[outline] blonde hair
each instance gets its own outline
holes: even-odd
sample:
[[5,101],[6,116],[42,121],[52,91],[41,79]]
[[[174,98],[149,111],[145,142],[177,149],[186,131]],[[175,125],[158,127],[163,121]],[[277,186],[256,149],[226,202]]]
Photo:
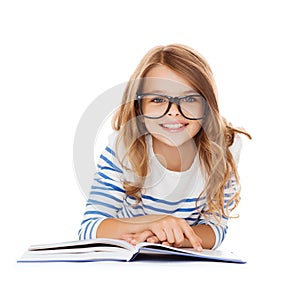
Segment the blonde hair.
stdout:
[[239,187],[239,178],[236,166],[232,155],[229,148],[233,143],[234,139],[236,133],[242,133],[251,138],[251,136],[242,129],[233,128],[225,119],[220,116],[218,105],[216,87],[211,69],[205,59],[198,53],[192,49],[186,46],[178,44],[173,44],[166,46],[158,46],[152,49],[146,54],[137,67],[126,87],[123,96],[122,103],[119,109],[115,114],[113,120],[113,129],[121,131],[117,142],[118,145],[122,140],[127,151],[123,158],[118,158],[125,168],[124,160],[130,161],[131,170],[136,176],[135,182],[122,182],[127,195],[135,197],[139,203],[141,200],[140,194],[148,171],[148,157],[147,146],[145,137],[147,131],[139,113],[137,105],[137,101],[134,101],[137,92],[141,86],[141,82],[151,68],[158,65],[163,65],[169,68],[187,80],[195,90],[204,96],[209,106],[208,114],[202,126],[203,130],[200,130],[194,138],[202,168],[204,169],[206,176],[206,181],[204,189],[198,197],[205,195],[208,207],[206,213],[213,215],[216,219],[221,220],[222,215],[229,217],[228,207],[235,208],[240,200],[240,195],[239,188],[235,188],[233,196],[228,203],[224,204],[224,187],[230,182],[233,174],[236,181],[236,187]]

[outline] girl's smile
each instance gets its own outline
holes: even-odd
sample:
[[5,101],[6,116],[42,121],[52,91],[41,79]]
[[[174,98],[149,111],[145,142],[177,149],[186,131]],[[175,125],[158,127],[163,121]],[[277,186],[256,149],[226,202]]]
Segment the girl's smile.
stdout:
[[188,126],[189,123],[187,123],[183,121],[177,121],[173,122],[169,121],[171,122],[166,122],[159,124],[162,128],[168,132],[173,133],[181,132],[181,131],[185,130],[186,126]]

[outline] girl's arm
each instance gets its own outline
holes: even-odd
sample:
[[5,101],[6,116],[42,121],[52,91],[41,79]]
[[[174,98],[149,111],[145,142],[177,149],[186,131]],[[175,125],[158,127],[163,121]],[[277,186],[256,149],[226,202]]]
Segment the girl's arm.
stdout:
[[[220,221],[216,220],[211,214],[204,215],[204,211],[199,220],[197,225],[193,226],[193,228],[197,235],[202,236],[206,236],[210,245],[213,244],[210,248],[217,249],[222,243],[226,235],[228,226],[227,225],[229,219],[222,214]],[[227,183],[224,190],[224,207],[229,213],[233,207],[233,203],[230,201],[235,194],[240,191],[240,186],[236,184],[236,181],[233,175],[232,177]],[[214,235],[214,239],[212,238]]]
[[[116,236],[116,238],[120,238],[125,240],[133,244],[137,244],[137,243],[145,241],[153,243],[162,243],[162,244],[176,247],[180,247],[189,248],[193,246],[189,239],[185,237],[182,239],[177,241],[173,240],[169,241],[164,239],[160,240],[152,231],[148,229],[144,226],[138,227],[132,227],[132,232],[138,231],[135,233],[122,233],[126,231],[120,232],[121,236]],[[197,237],[200,238],[201,247],[207,249],[212,249],[216,241],[216,237],[214,232],[210,225],[200,224],[191,227]],[[99,228],[99,237],[104,234],[100,230]]]
[[110,136],[109,145],[104,149],[100,156],[98,163],[97,171],[92,182],[89,197],[87,200],[86,206],[82,222],[78,234],[80,239],[91,239],[96,238],[97,233],[97,229],[100,223],[107,218],[115,218],[118,212],[121,208],[123,204],[123,200],[126,194],[122,184],[123,175],[123,171],[116,157],[114,144],[115,136]]
[[143,241],[149,240],[150,237],[155,237],[157,240],[152,242],[166,242],[171,245],[178,246],[185,244],[186,247],[192,247],[198,251],[202,251],[202,240],[199,236],[185,220],[169,215],[149,215],[147,216],[118,219],[112,218],[103,220],[97,230],[97,237],[124,239],[133,244],[136,244]]
[[[208,225],[203,224],[199,224],[199,225],[192,226],[192,228],[196,235],[200,237],[202,240],[202,247],[206,249],[211,249],[213,248],[215,244],[216,238],[215,234],[212,228]],[[191,247],[188,244],[184,246],[187,247]],[[186,241],[187,243],[190,241]]]
[[103,220],[100,224],[97,229],[97,233],[96,238],[114,238],[119,239],[126,234],[142,232],[147,230],[150,223],[159,220],[165,216],[159,215],[147,215],[145,216],[136,217],[130,218],[108,218]]

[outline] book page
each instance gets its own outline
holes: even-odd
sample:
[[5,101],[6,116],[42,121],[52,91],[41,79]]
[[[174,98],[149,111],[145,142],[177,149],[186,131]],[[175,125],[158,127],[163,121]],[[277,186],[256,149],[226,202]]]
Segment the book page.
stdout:
[[227,252],[220,250],[215,250],[203,249],[200,253],[192,248],[177,248],[160,244],[145,243],[141,243],[137,245],[140,250],[140,253],[158,253],[172,255],[188,256],[198,258],[210,260],[222,261],[242,263],[245,263],[245,261],[241,259],[231,252]]
[[117,251],[110,251],[78,252],[71,252],[57,253],[55,249],[53,252],[52,250],[38,251],[29,251],[25,252],[21,258],[17,262],[21,263],[36,262],[85,262],[108,261],[129,261],[133,256],[132,252],[125,249],[120,249]]
[[99,247],[103,247],[108,246],[118,248],[123,248],[131,251],[135,251],[135,247],[127,242],[123,240],[114,239],[102,238],[96,238],[98,239],[83,240],[79,240],[59,243],[34,245],[30,246],[28,250],[31,251],[42,250],[69,249],[84,248]]
[[98,238],[99,239],[87,240],[81,240],[68,242],[49,244],[45,244],[30,246],[28,251],[24,253],[22,257],[17,262],[84,262],[109,260],[110,261],[129,261],[135,253],[136,249],[135,247],[123,240],[110,239]]

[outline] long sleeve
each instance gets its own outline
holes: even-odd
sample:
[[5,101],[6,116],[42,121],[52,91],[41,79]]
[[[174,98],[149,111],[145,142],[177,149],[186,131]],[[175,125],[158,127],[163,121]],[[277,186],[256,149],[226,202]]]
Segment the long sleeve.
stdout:
[[[219,223],[213,216],[208,214],[204,215],[204,213],[207,209],[207,205],[206,205],[203,210],[200,219],[199,218],[198,224],[205,224],[210,226],[213,230],[216,238],[215,243],[212,249],[217,249],[222,243],[224,239],[227,232],[228,226],[227,227],[228,218],[225,216],[223,214]],[[240,187],[236,184],[236,181],[233,176],[227,183],[224,190],[224,206],[225,212],[227,209],[229,214],[231,210],[232,209],[234,204],[230,203],[230,199],[235,195],[235,193],[239,191]]]
[[[227,232],[228,226],[227,227],[228,217],[222,216],[220,223],[212,216],[213,215],[204,217],[203,214],[207,209],[207,203],[202,211],[202,215],[199,220],[197,224],[205,224],[210,226],[213,230],[215,234],[216,239],[215,244],[212,249],[217,249],[222,243],[224,239]],[[233,207],[233,203],[230,203],[231,198],[238,192],[240,191],[240,185],[238,185],[234,176],[232,175],[231,179],[229,179],[225,186],[224,191],[224,211],[228,210],[229,214]],[[242,145],[242,141],[240,135],[236,135],[233,145],[229,148],[232,154],[234,159],[237,167],[239,161]]]
[[117,213],[121,208],[125,194],[122,184],[122,180],[123,172],[116,156],[112,143],[109,144],[102,153],[98,163],[97,168],[90,191],[89,197],[87,201],[86,208],[78,234],[80,239],[89,239],[96,238],[97,229],[100,223],[106,218],[113,218],[117,216]]

